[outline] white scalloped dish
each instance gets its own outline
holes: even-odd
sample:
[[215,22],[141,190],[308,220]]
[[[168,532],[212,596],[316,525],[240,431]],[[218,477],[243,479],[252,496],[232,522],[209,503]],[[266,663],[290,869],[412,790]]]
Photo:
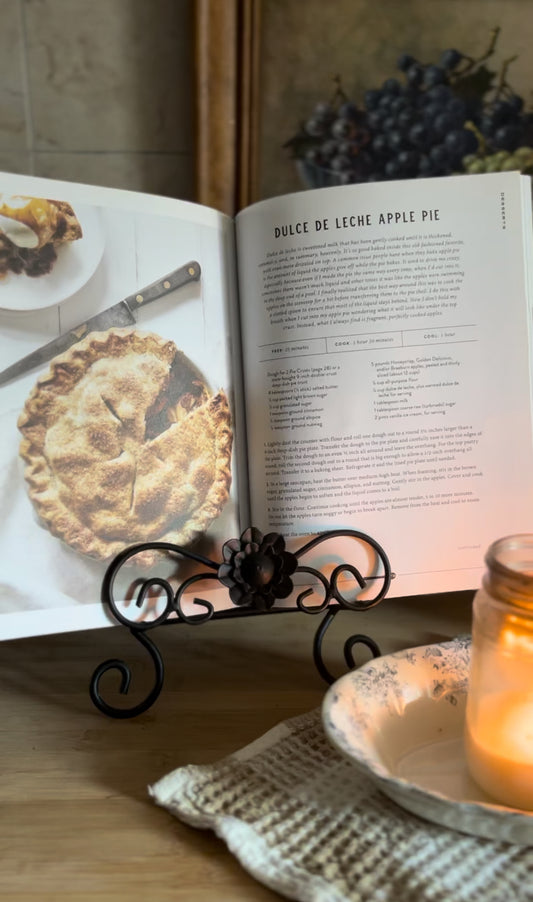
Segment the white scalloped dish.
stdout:
[[330,741],[364,773],[390,798],[405,809],[425,819],[468,834],[524,845],[533,845],[533,812],[503,807],[492,801],[469,776],[464,755],[463,734],[471,639],[463,638],[450,642],[420,647],[377,658],[340,678],[326,693],[322,711],[324,727]]

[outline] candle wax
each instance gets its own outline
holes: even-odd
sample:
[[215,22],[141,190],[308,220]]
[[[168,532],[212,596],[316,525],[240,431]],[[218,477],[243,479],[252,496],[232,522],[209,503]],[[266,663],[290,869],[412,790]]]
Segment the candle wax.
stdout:
[[467,713],[466,740],[466,755],[471,774],[479,785],[498,802],[511,807],[533,810],[533,695],[518,690],[491,694],[478,701],[474,718]]

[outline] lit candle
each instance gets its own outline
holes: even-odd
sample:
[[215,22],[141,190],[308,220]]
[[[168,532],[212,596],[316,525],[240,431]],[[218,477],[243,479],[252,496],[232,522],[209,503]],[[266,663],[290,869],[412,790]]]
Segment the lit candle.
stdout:
[[482,587],[476,595],[473,608],[472,655],[466,717],[465,748],[469,769],[474,779],[495,801],[511,807],[533,811],[533,536],[521,535],[501,539],[490,547],[486,557],[487,568]]
[[484,698],[480,703],[477,724],[466,732],[467,759],[474,778],[483,789],[496,800],[513,807],[533,810],[533,694],[526,695],[520,692],[501,692]]

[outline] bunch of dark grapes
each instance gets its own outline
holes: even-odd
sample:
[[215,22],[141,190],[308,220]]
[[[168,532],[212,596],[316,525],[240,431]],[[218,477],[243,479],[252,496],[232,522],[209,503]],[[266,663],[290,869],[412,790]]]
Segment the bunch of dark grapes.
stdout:
[[379,90],[366,91],[365,102],[368,124],[372,132],[371,150],[375,163],[376,178],[385,179],[446,175],[458,170],[464,156],[477,150],[480,141],[470,122],[467,102],[455,93],[450,83],[450,73],[462,58],[456,51],[445,51],[440,64],[423,66],[409,56],[402,56],[397,65],[405,72],[405,84],[394,78],[387,79]]
[[372,172],[373,161],[368,149],[371,137],[366,121],[366,114],[354,103],[344,98],[339,88],[334,102],[317,104],[311,116],[304,124],[303,131],[296,139],[303,148],[302,158],[308,164],[332,175],[335,182],[339,184],[362,181],[366,181]]
[[[497,158],[508,168],[522,168],[533,139],[533,115],[524,110],[523,100],[511,90],[506,81],[508,62],[504,65],[497,87],[493,84],[495,76],[485,65],[485,61],[494,51],[499,29],[495,29],[488,52],[477,62],[454,49],[444,50],[438,64],[424,64],[404,53],[397,62],[401,77],[387,79],[380,88],[366,91],[363,104],[359,106],[345,96],[339,84],[332,102],[318,104],[298,134],[286,143],[303,163],[315,184],[342,183],[448,175],[457,172],[494,171],[496,155],[505,152],[506,156]],[[322,173],[322,179],[316,179],[317,173]],[[522,155],[514,154],[520,147]]]

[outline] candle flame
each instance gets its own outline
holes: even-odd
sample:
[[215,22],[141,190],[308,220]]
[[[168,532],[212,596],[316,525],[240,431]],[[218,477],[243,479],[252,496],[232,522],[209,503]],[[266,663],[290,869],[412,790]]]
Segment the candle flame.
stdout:
[[523,621],[511,616],[507,626],[503,628],[500,634],[500,639],[499,644],[502,650],[507,654],[511,655],[520,654],[529,655],[533,658],[533,625],[526,625]]

